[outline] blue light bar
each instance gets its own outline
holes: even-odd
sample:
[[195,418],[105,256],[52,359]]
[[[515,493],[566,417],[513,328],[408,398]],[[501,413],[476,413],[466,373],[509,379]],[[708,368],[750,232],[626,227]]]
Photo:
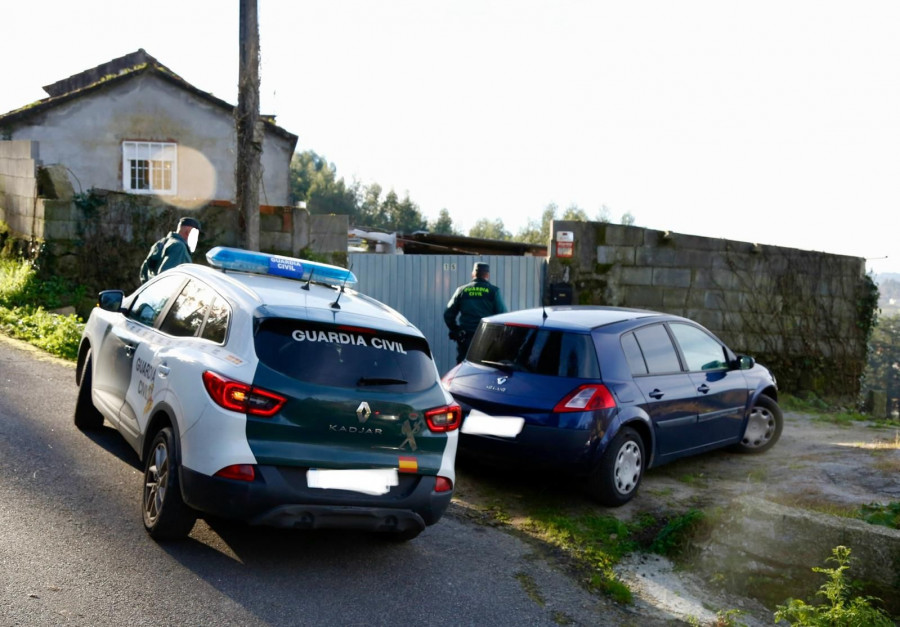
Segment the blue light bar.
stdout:
[[311,261],[233,248],[217,246],[209,250],[206,256],[208,262],[211,266],[219,269],[279,276],[299,280],[309,280],[311,275],[313,282],[331,285],[352,287],[357,283],[357,279],[351,271],[337,266]]

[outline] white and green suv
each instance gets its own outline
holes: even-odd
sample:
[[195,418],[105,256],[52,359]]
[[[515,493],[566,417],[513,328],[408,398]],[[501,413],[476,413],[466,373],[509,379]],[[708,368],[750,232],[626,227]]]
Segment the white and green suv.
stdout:
[[427,342],[421,332],[393,309],[351,289],[356,280],[351,272],[335,266],[217,246],[206,255],[210,267],[190,263],[162,273],[127,297],[119,289],[102,292],[83,333],[76,370],[79,391],[74,420],[78,429],[98,429],[108,420],[135,450],[144,464],[143,522],[151,536],[162,540],[187,536],[198,516],[213,515],[255,524],[304,529],[341,528],[380,531],[395,539],[410,539],[439,520],[452,498],[460,409],[442,386]]

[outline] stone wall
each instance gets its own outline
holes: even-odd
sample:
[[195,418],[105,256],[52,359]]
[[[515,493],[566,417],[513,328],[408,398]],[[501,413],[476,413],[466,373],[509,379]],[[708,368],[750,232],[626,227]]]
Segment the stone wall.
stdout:
[[[92,305],[98,290],[117,287],[129,292],[139,285],[139,268],[153,243],[175,228],[180,217],[189,216],[199,219],[203,227],[193,259],[197,263],[205,263],[205,253],[215,245],[240,247],[242,243],[241,214],[230,202],[214,202],[197,209],[183,209],[167,204],[156,197],[95,190],[87,194],[72,194],[70,190],[52,190],[52,172],[39,170],[38,178],[47,181],[45,187],[60,198],[37,198],[38,215],[32,220],[15,220],[15,214],[8,211],[0,215],[9,225],[8,240],[39,243],[39,252],[33,252],[41,272],[71,278],[87,286]],[[309,256],[339,265],[346,264],[346,245],[349,226],[347,216],[310,215],[307,209],[265,206],[260,208],[260,246],[262,251],[292,256]],[[0,173],[0,185],[9,180]],[[4,216],[14,216],[11,222]]]
[[22,140],[17,141],[0,141],[0,220],[6,223],[11,230],[18,233],[30,232],[34,226],[37,201],[37,178],[38,146],[37,142]]
[[[877,291],[865,271],[865,259],[602,223],[555,221],[553,225],[548,277],[551,294],[571,289],[573,303],[644,308],[685,316],[703,324],[738,352],[752,355],[775,371],[781,389],[795,392],[809,390],[830,396],[857,397],[865,363],[867,335],[872,309],[865,310]],[[559,242],[561,232],[571,233],[573,242]],[[571,257],[557,255],[570,249]]]

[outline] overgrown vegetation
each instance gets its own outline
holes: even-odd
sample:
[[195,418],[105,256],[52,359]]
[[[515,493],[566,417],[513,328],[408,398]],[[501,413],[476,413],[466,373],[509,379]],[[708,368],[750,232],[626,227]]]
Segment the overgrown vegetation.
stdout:
[[868,523],[896,529],[900,529],[900,502],[892,502],[887,504],[873,503],[861,506],[859,512],[859,517]]
[[56,356],[73,360],[77,358],[77,349],[83,328],[83,321],[75,315],[62,315],[49,311],[75,302],[84,296],[84,289],[58,277],[40,280],[34,267],[29,261],[0,258],[0,331],[15,338],[24,340]]
[[832,549],[832,556],[826,561],[835,563],[837,567],[831,568],[814,567],[812,571],[827,575],[828,579],[819,589],[816,595],[824,598],[821,604],[811,604],[795,599],[789,599],[785,605],[779,605],[774,615],[775,622],[784,620],[797,627],[830,627],[834,626],[861,627],[891,627],[895,624],[885,612],[874,606],[879,600],[869,596],[857,596],[845,573],[850,567],[850,547],[839,546]]

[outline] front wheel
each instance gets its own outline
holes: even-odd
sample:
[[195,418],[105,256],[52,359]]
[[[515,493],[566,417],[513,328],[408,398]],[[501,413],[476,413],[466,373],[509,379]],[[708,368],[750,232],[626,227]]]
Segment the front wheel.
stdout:
[[635,496],[643,474],[644,466],[644,444],[637,432],[628,427],[623,427],[616,435],[603,455],[600,462],[589,477],[588,488],[593,498],[603,505],[617,507],[625,504]]
[[92,401],[92,354],[90,348],[86,355],[79,379],[80,383],[74,413],[74,424],[79,430],[86,431],[101,429],[104,421],[102,414],[97,410]]
[[174,437],[171,427],[167,427],[160,430],[155,437],[145,463],[143,496],[142,503],[143,519],[146,530],[155,540],[176,539],[186,538],[193,527],[197,517],[196,513],[183,502],[180,490],[179,475],[180,469],[175,452]]
[[755,454],[765,452],[775,444],[781,435],[784,420],[782,411],[775,400],[765,395],[760,395],[751,409],[748,418],[746,427],[740,443],[733,448],[738,452]]

